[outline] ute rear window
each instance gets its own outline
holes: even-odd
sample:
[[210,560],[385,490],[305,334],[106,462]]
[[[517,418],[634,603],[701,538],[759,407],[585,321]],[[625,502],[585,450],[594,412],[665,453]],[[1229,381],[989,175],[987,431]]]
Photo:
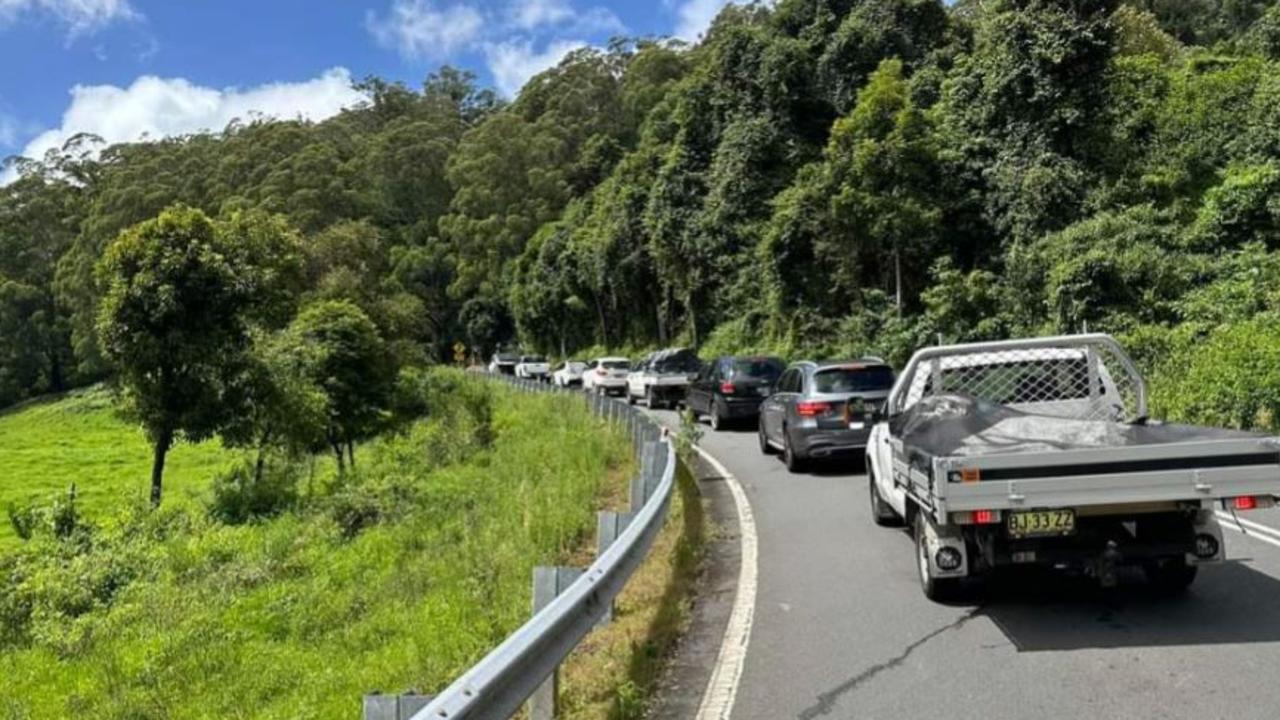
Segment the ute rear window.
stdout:
[[677,356],[661,360],[655,363],[654,370],[660,373],[695,372],[700,369],[700,364],[696,357],[691,355]]
[[546,362],[544,357],[535,355],[533,356],[524,356],[522,361],[526,363],[542,363]]
[[776,381],[785,368],[780,361],[772,358],[740,358],[732,361],[729,374],[730,378],[743,378],[762,379],[771,382]]
[[886,366],[858,367],[839,367],[820,370],[814,376],[814,388],[817,393],[865,392],[887,390],[893,386],[894,378],[892,370]]

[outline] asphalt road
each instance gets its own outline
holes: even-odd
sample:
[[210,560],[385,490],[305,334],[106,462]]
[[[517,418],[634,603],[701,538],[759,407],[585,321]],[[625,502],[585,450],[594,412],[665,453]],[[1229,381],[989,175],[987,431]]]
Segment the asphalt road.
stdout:
[[[1280,714],[1280,547],[1226,530],[1229,563],[1206,568],[1186,596],[1165,600],[1149,595],[1138,577],[1126,578],[1119,589],[1104,592],[1089,581],[1052,575],[1015,575],[970,604],[940,605],[924,599],[916,579],[912,543],[905,531],[876,527],[869,518],[867,480],[859,468],[835,465],[799,475],[789,474],[777,458],[760,455],[753,429],[714,432],[705,427],[701,445],[737,477],[748,495],[758,532],[758,592],[746,663],[731,716],[736,720],[795,718],[981,718],[1018,720],[1060,718],[1268,718]],[[1280,529],[1280,510],[1241,514],[1252,521]],[[674,413],[656,412],[665,423],[675,425]]]

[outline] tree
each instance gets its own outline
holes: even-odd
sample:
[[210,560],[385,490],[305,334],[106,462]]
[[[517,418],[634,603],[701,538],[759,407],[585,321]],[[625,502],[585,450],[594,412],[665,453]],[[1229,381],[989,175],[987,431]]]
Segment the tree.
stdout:
[[327,415],[324,434],[326,442],[335,454],[340,472],[345,471],[347,460],[354,468],[356,443],[371,437],[383,428],[388,418],[396,369],[376,326],[358,306],[346,300],[324,300],[305,306],[288,328],[292,342],[312,348],[307,357],[305,374],[309,381],[322,390],[326,398]]
[[252,344],[244,360],[243,374],[235,387],[241,397],[232,399],[236,410],[221,429],[221,437],[225,446],[253,448],[256,452],[253,480],[261,483],[267,451],[277,447],[293,457],[324,445],[329,417],[329,400],[324,390],[309,372],[320,364],[324,349],[311,344],[296,334],[285,332],[269,333],[260,331],[254,333]]
[[279,314],[270,306],[281,301],[288,293],[278,289],[290,274],[292,240],[280,224],[257,222],[237,216],[218,224],[198,210],[177,205],[122,233],[108,248],[96,271],[104,291],[98,325],[104,354],[114,367],[128,413],[142,424],[154,449],[151,479],[151,504],[158,507],[162,498],[163,474],[167,453],[178,439],[201,441],[218,432],[234,414],[245,370],[250,327],[253,320]]

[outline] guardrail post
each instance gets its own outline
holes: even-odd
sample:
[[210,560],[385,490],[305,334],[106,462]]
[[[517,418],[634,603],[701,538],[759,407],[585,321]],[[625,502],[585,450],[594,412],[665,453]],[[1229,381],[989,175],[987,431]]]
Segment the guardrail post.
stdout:
[[[563,592],[584,573],[584,569],[564,566],[536,566],[533,572],[533,614],[537,613]],[[552,720],[558,715],[559,679],[559,667],[550,676],[530,697],[528,702],[529,720]]]
[[631,480],[630,489],[630,501],[632,512],[637,511],[646,503],[660,483],[665,465],[664,445],[660,442],[645,442],[640,453],[641,467],[639,474]]
[[[597,557],[601,556],[616,540],[618,536],[622,533],[635,517],[635,512],[624,512],[598,511]],[[613,602],[611,601],[597,626],[602,626],[611,622],[613,611]]]
[[407,693],[399,695],[386,695],[378,693],[372,693],[364,696],[363,701],[363,720],[409,720],[429,703],[433,696],[414,693]]

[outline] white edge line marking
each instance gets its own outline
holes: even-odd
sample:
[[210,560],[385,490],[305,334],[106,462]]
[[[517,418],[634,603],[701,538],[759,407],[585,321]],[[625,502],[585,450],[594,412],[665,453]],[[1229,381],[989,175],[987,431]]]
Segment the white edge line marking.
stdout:
[[1221,522],[1222,526],[1256,540],[1280,547],[1280,531],[1273,528],[1240,518],[1235,518],[1231,514],[1221,511],[1215,511],[1215,514]]
[[735,476],[706,451],[695,445],[694,449],[719,472],[731,490],[738,517],[741,552],[740,568],[736,595],[717,659],[696,716],[697,720],[728,720],[733,708],[744,665],[752,628],[757,587],[757,532],[749,500]]

